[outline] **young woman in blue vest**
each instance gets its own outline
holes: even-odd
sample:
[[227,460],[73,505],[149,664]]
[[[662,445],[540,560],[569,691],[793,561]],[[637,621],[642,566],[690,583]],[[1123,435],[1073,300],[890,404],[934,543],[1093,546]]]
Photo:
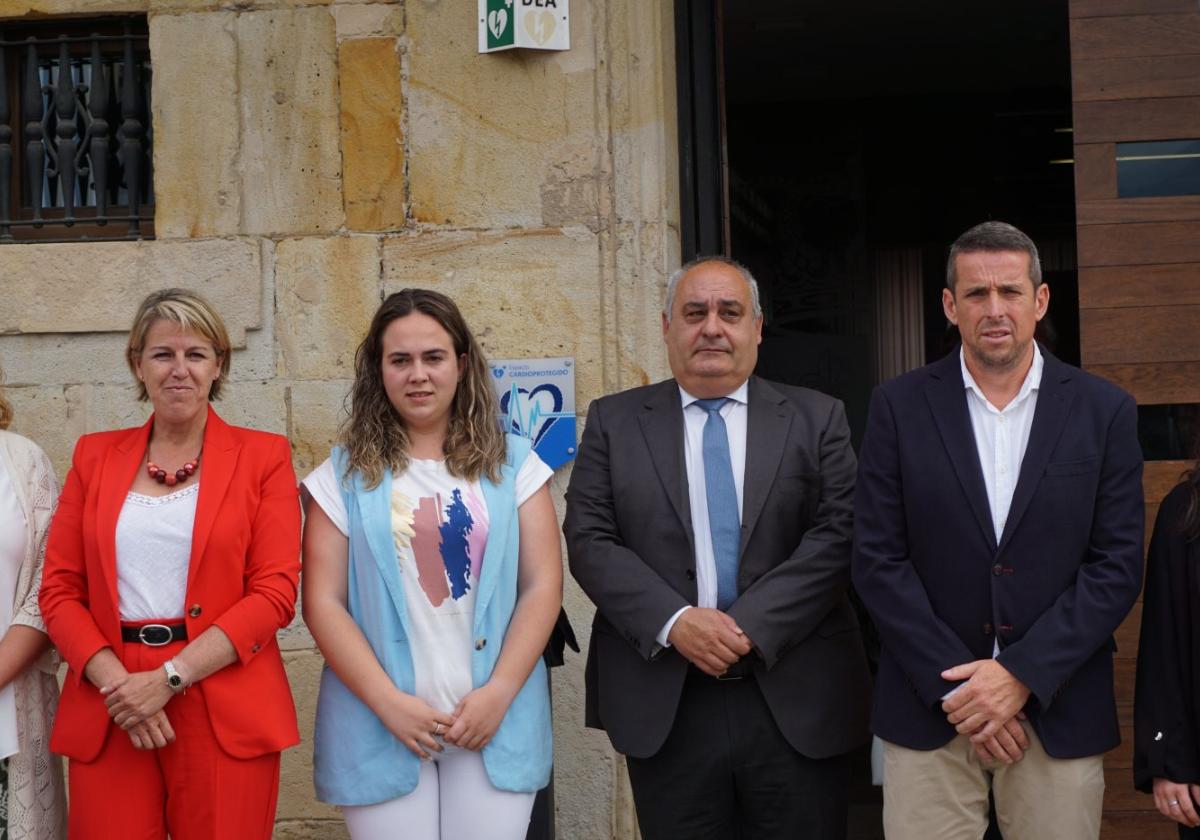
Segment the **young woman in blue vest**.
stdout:
[[315,735],[315,781],[318,798],[341,806],[352,840],[525,838],[535,793],[549,781],[552,754],[548,679],[541,657],[561,604],[562,574],[557,520],[547,483],[552,471],[532,452],[529,441],[502,433],[487,361],[452,299],[432,291],[408,288],[385,299],[357,353],[350,416],[330,457],[304,480],[307,517],[304,534],[303,615],[327,662],[321,681]]

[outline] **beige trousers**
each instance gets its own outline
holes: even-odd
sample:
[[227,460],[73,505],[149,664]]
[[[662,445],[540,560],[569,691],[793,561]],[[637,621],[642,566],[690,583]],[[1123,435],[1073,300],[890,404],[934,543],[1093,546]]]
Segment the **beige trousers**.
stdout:
[[988,822],[988,791],[993,790],[998,822],[1005,840],[1096,840],[1099,835],[1104,787],[1102,755],[1066,760],[1048,757],[1029,724],[1024,726],[1031,745],[1021,760],[1011,765],[980,760],[967,736],[958,736],[941,748],[930,751],[912,750],[884,741],[884,829],[887,840],[975,840],[984,836]]

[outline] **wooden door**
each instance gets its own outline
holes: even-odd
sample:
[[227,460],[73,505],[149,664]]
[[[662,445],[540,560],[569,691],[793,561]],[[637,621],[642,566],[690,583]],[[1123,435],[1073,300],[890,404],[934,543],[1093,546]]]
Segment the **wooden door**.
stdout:
[[[1200,403],[1200,194],[1133,198],[1117,171],[1129,159],[1118,144],[1200,139],[1200,4],[1195,0],[1070,0],[1081,344],[1083,367],[1123,386],[1142,404]],[[1141,601],[1117,634],[1117,692],[1124,744],[1107,757],[1104,838],[1176,838],[1172,824],[1155,812],[1149,797],[1133,791],[1131,770],[1133,686]],[[1145,481],[1148,533],[1162,496],[1177,482],[1185,461],[1147,462]]]

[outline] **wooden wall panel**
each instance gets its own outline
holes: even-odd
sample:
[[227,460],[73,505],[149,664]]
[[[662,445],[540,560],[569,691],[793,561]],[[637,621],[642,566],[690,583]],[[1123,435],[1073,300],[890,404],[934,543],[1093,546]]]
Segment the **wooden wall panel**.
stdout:
[[1092,373],[1107,379],[1130,393],[1139,404],[1156,405],[1200,402],[1200,362],[1170,363],[1114,364],[1089,365],[1088,370]]
[[[1153,802],[1151,797],[1134,789],[1132,772],[1127,768],[1111,768],[1106,765],[1105,770],[1105,784],[1104,807],[1106,811],[1146,811],[1153,808]],[[1165,822],[1165,818],[1159,817]]]
[[1191,466],[1189,461],[1157,461],[1147,463],[1145,467],[1143,485],[1147,501],[1160,502],[1180,481],[1181,475]]
[[1161,14],[1073,19],[1071,23],[1071,45],[1073,61],[1110,58],[1160,56],[1194,54],[1200,41],[1200,17],[1193,6],[1192,10],[1179,14]]
[[1131,723],[1122,721],[1121,726],[1121,744],[1104,755],[1106,768],[1115,769],[1127,769],[1132,767],[1133,745],[1133,727]]
[[1123,657],[1115,657],[1113,661],[1114,669],[1114,685],[1117,704],[1133,704],[1134,688],[1136,668],[1136,659]]
[[[1083,200],[1077,191],[1076,216],[1078,225],[1113,224],[1133,222],[1181,221],[1200,221],[1200,196],[1172,196],[1141,198]],[[1112,167],[1114,184],[1113,191],[1115,196],[1115,156],[1105,163]],[[1080,148],[1115,148],[1111,146],[1088,146]]]
[[1140,599],[1130,614],[1122,623],[1114,635],[1117,645],[1118,655],[1126,657],[1136,655],[1138,638],[1140,627],[1142,606]]
[[1074,170],[1077,201],[1090,200],[1115,200],[1117,196],[1116,164],[1115,160],[1116,148],[1114,143],[1076,145],[1074,152]]
[[1079,304],[1082,309],[1119,307],[1172,306],[1183,304],[1200,304],[1200,263],[1177,263],[1176,264],[1104,266],[1084,268],[1079,271]]
[[1190,139],[1200,137],[1200,97],[1179,97],[1173,98],[1091,102],[1076,102],[1074,108],[1074,138],[1076,143],[1090,143],[1140,141],[1164,139]]
[[[1200,196],[1117,199],[1116,143],[1200,138],[1200,4],[1195,0],[1070,0],[1081,346],[1084,366],[1131,392],[1141,405],[1200,402]],[[1106,840],[1166,840],[1177,836],[1174,824],[1157,813],[1150,797],[1133,791],[1131,774],[1133,698],[1141,609],[1140,601],[1114,634],[1118,649],[1114,659],[1114,679],[1123,744],[1105,757],[1106,790],[1101,836]],[[1161,499],[1178,481],[1186,462],[1147,462],[1144,474],[1147,546]]]
[[1141,15],[1154,14],[1181,14],[1196,10],[1194,0],[1069,0],[1069,14],[1072,19],[1092,17]]
[[1182,306],[1080,310],[1081,353],[1084,366],[1138,363],[1172,363],[1200,361],[1200,306]]
[[1078,263],[1080,267],[1143,265],[1200,262],[1200,222],[1157,222],[1079,226],[1077,230]]
[[1178,840],[1175,824],[1160,815],[1152,806],[1150,797],[1142,797],[1150,806],[1150,810],[1138,812],[1106,811],[1102,817],[1100,836],[1104,840]]
[[1200,54],[1172,56],[1077,60],[1072,63],[1073,97],[1075,101],[1089,101],[1200,96]]

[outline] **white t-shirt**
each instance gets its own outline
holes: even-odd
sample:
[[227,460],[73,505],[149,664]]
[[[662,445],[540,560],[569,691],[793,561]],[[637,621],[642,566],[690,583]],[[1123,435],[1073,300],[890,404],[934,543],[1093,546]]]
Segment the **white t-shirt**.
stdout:
[[[392,480],[392,534],[401,575],[412,637],[409,641],[413,658],[416,695],[439,711],[450,712],[472,688],[471,666],[473,618],[476,593],[490,522],[479,483],[453,477],[440,460],[410,460],[407,470]],[[332,461],[328,458],[301,482],[307,491],[342,533],[348,536],[348,514],[342,498],[340,482]],[[532,450],[518,471],[515,483],[516,502],[519,507],[549,479],[553,472]]]

